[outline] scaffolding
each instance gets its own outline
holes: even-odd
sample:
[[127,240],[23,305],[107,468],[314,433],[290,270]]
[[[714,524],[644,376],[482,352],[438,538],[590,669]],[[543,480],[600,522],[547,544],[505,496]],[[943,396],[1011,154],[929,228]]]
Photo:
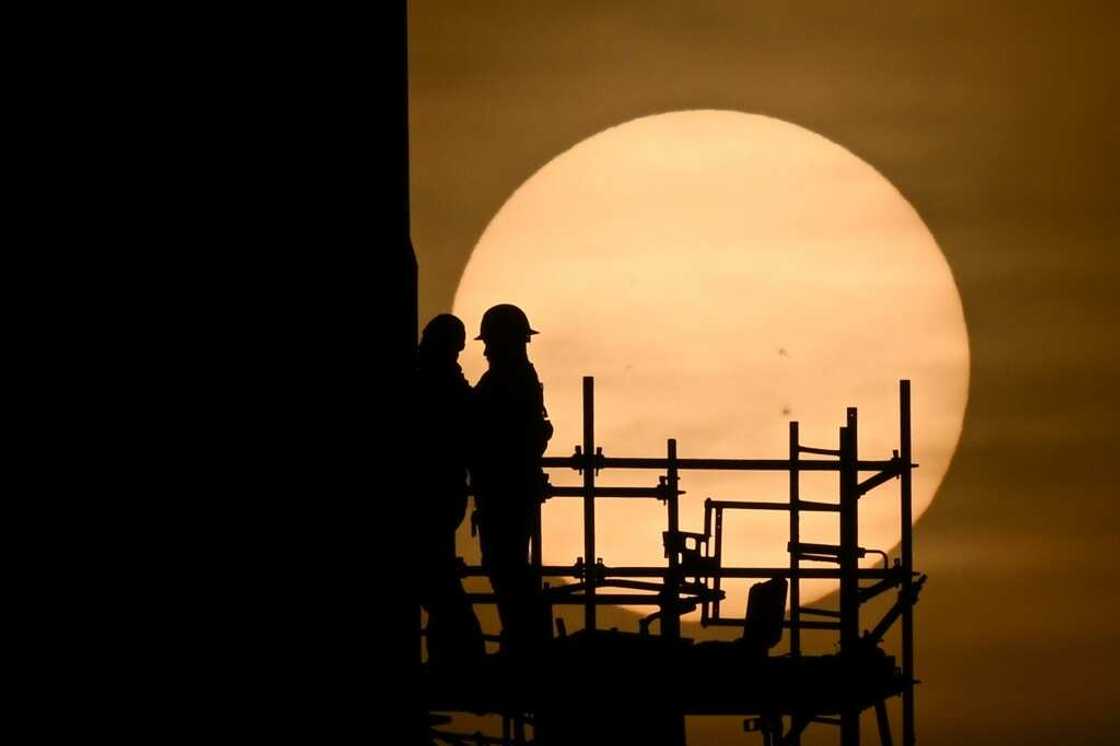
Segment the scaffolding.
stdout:
[[[447,743],[526,743],[525,725],[543,719],[549,706],[589,707],[605,695],[597,683],[609,666],[623,666],[658,678],[657,705],[681,717],[671,741],[684,744],[683,715],[749,715],[743,729],[761,733],[764,745],[799,744],[804,729],[814,723],[838,726],[842,746],[860,744],[860,712],[874,708],[881,745],[894,745],[885,701],[901,697],[901,741],[906,746],[915,744],[914,685],[914,606],[926,577],[913,570],[911,411],[909,380],[899,383],[899,448],[884,460],[861,460],[858,449],[858,413],[848,407],[835,449],[801,444],[798,421],[789,422],[788,456],[783,459],[723,459],[679,458],[676,439],[668,439],[663,458],[608,457],[595,442],[595,379],[583,378],[583,440],[568,457],[545,456],[542,467],[551,472],[574,471],[582,477],[580,485],[550,485],[547,497],[583,500],[583,555],[570,566],[543,565],[541,521],[537,512],[530,557],[542,581],[568,580],[556,587],[544,581],[541,589],[550,605],[575,605],[583,607],[584,628],[570,636],[560,623],[555,655],[544,660],[555,669],[535,673],[552,684],[535,687],[510,683],[509,671],[483,666],[466,686],[454,672],[428,672],[428,706],[431,711],[502,714],[502,738],[434,730],[432,735]],[[789,654],[759,659],[742,653],[733,643],[699,643],[681,637],[681,616],[699,609],[702,627],[744,626],[744,618],[724,615],[725,579],[786,580],[789,593],[789,612],[778,611],[780,636],[788,629]],[[609,567],[596,557],[596,501],[604,499],[656,499],[665,504],[667,528],[662,537],[667,562],[661,566]],[[680,482],[683,471],[714,471],[788,473],[789,493],[786,502],[758,502],[705,499],[703,533],[680,531]],[[729,511],[787,511],[790,518],[787,567],[724,567],[725,515]],[[883,551],[859,546],[859,502],[870,490],[898,480],[901,541],[892,562]],[[652,606],[657,610],[640,620],[637,634],[599,629],[597,610],[602,605]],[[835,513],[839,520],[839,544],[808,543],[801,540],[801,516],[809,512]],[[837,503],[801,499],[801,475],[806,472],[836,472],[840,478]],[[821,578],[839,580],[839,609],[824,609],[801,604],[801,581]],[[597,476],[605,469],[660,471],[656,486],[625,487],[598,485]],[[807,654],[802,645],[803,630],[828,630],[839,634],[838,653],[826,655]],[[872,627],[861,633],[861,606],[894,588],[898,599]],[[901,620],[901,662],[881,650],[885,633]],[[869,553],[883,556],[882,566],[861,568],[858,561]],[[463,577],[486,577],[481,566],[463,566]],[[493,593],[471,593],[473,603],[495,603]],[[660,634],[650,634],[655,621]]]

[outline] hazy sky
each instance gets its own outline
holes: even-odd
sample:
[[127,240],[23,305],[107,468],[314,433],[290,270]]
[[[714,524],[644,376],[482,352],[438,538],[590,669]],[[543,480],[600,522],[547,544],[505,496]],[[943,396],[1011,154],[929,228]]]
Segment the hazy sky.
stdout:
[[[640,2],[413,2],[410,17],[413,239],[420,264],[421,319],[450,308],[455,287],[475,241],[513,190],[558,153],[603,129],[641,116],[689,108],[726,109],[770,115],[807,127],[846,147],[884,174],[916,208],[947,257],[962,295],[972,357],[969,403],[960,449],[937,499],[916,528],[917,565],[931,575],[917,613],[919,738],[922,743],[1104,743],[1120,722],[1120,620],[1116,460],[1119,356],[1116,349],[1120,219],[1115,184],[1120,163],[1115,34],[1120,15],[1112,3],[769,3],[644,0]],[[716,730],[740,741],[740,719],[690,725],[691,744],[716,743]]]

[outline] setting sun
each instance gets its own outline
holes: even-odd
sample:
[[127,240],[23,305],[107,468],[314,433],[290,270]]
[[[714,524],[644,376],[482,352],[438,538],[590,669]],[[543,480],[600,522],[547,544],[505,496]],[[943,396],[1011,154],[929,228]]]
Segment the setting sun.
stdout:
[[[495,215],[474,249],[455,296],[454,311],[474,331],[485,308],[502,301],[520,305],[540,332],[528,349],[542,381],[555,432],[548,454],[569,455],[580,438],[580,376],[595,375],[597,387],[597,438],[609,456],[662,456],[667,437],[676,437],[683,457],[781,458],[785,455],[788,420],[800,420],[802,442],[834,449],[846,406],[860,407],[860,454],[885,459],[897,444],[897,380],[909,377],[914,385],[915,518],[929,506],[950,463],[960,434],[969,388],[969,346],[961,302],[949,266],[921,218],[894,186],[871,166],[827,138],[778,119],[727,111],[683,111],[641,118],[601,132],[554,158],[522,185]],[[655,502],[599,500],[598,551],[608,565],[661,564],[664,509]],[[686,473],[682,479],[681,528],[700,530],[703,499],[785,500],[785,474]],[[727,527],[724,565],[787,565],[785,516],[737,515]],[[583,551],[580,502],[557,498],[544,505],[544,557],[547,564],[569,564]],[[890,551],[899,539],[896,493],[887,487],[860,502],[860,545]],[[803,518],[803,540],[836,542],[836,518],[812,513]],[[802,498],[835,501],[836,474],[814,474],[803,478]],[[480,344],[469,342],[462,364],[472,382],[486,369]],[[657,477],[644,473],[608,472],[603,483],[646,486]],[[835,581],[808,581],[801,592],[806,603],[835,589]],[[727,583],[729,608],[741,608],[747,584]],[[576,484],[574,473],[553,472],[553,484]]]

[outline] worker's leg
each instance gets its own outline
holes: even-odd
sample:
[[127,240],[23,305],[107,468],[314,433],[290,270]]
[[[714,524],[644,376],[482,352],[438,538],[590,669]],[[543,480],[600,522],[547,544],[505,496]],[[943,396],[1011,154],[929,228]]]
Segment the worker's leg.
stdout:
[[431,536],[421,543],[421,601],[429,615],[427,643],[429,661],[439,663],[470,663],[478,660],[484,653],[481,628],[463,588],[454,551],[454,535],[450,534],[445,536]]
[[513,514],[485,516],[480,526],[483,562],[494,589],[503,630],[503,648],[508,652],[520,652],[532,648],[541,636],[543,614],[539,590],[539,580],[529,561],[530,522],[528,516]]
[[439,658],[440,650],[440,582],[442,561],[440,556],[439,543],[429,534],[422,532],[417,546],[416,571],[417,598],[427,615],[425,646],[427,653],[427,659],[430,663]]
[[454,533],[446,537],[450,548],[451,559],[441,597],[441,612],[445,621],[446,655],[457,663],[464,664],[477,663],[486,653],[480,624],[473,607],[466,594],[459,573],[459,564],[454,552]]

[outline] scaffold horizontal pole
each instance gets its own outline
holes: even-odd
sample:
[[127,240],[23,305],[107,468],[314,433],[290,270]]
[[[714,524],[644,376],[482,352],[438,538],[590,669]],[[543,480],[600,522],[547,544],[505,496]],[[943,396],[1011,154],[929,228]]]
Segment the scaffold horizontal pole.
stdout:
[[798,445],[797,449],[799,452],[816,454],[821,455],[830,455],[839,457],[840,453],[838,449],[819,448],[815,447],[805,446]]
[[[792,462],[788,459],[717,459],[682,458],[675,460],[679,470],[749,471],[788,471],[794,463],[799,471],[840,471],[840,461],[817,459]],[[589,461],[593,469],[644,469],[665,470],[669,467],[667,458],[617,457],[582,456],[546,457],[542,459],[542,465],[547,468],[559,468],[582,469]],[[894,467],[898,462],[888,459],[880,460],[859,461],[856,465],[859,471],[881,471]]]
[[[599,498],[650,498],[665,499],[667,495],[667,489],[659,487],[607,487],[596,485],[594,489],[594,497]],[[585,497],[585,491],[583,487],[577,486],[551,486],[548,493],[549,497]]]
[[[714,572],[698,573],[698,577],[717,577],[735,579],[767,579],[779,577],[788,578],[790,574],[790,567],[723,567]],[[605,581],[615,577],[620,578],[666,577],[667,567],[618,567],[600,566],[596,574]],[[584,570],[575,566],[545,566],[541,567],[541,574],[546,577],[558,577],[583,578]],[[801,568],[798,574],[801,578],[822,579],[835,579],[841,576],[838,568],[813,568]],[[857,578],[867,580],[876,580],[892,576],[897,571],[889,568],[858,568]],[[488,577],[482,566],[467,565],[460,573],[460,577]]]
[[[803,629],[837,630],[839,627],[839,622],[832,622],[808,620],[800,620],[798,626]],[[732,618],[720,618],[716,619],[709,619],[704,626],[717,627],[729,627],[742,628],[745,621],[741,618],[736,619]],[[789,619],[783,621],[783,628],[789,628],[793,625]]]
[[[748,501],[719,501],[713,500],[710,505],[714,508],[753,510],[766,510],[787,511],[791,510],[790,502]],[[795,504],[798,510],[810,512],[839,512],[839,503],[830,503],[810,501],[799,501]]]
[[[585,606],[589,601],[596,606],[612,605],[659,606],[664,602],[661,594],[632,594],[620,593],[614,594],[597,592],[590,595],[583,594],[559,595],[549,596],[549,603],[553,605],[564,605]],[[493,593],[474,592],[466,594],[467,598],[473,603],[496,603],[498,597]],[[686,604],[689,599],[685,598],[680,601]]]

